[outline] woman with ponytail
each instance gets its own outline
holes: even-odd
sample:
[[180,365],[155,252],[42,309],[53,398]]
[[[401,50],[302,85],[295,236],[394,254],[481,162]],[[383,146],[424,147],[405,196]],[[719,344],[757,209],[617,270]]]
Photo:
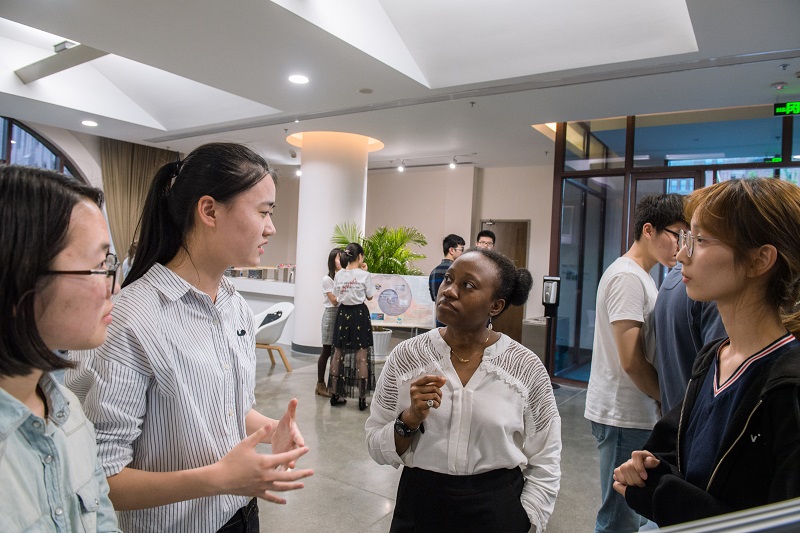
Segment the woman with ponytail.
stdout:
[[797,304],[800,299],[800,187],[772,178],[731,180],[696,191],[689,198],[686,218],[691,220],[691,231],[681,232],[678,259],[683,265],[683,278],[688,296],[697,301],[715,301],[729,338],[710,343],[698,354],[684,400],[658,422],[643,450],[634,452],[632,458],[614,471],[614,487],[637,512],[664,526],[759,506],[800,496],[800,349]]
[[[120,292],[115,299],[114,318],[105,343],[95,351],[70,354],[79,366],[66,374],[67,385],[82,399],[87,415],[95,425],[100,457],[123,530],[131,533],[158,530],[181,532],[258,532],[257,497],[278,504],[286,501],[271,492],[303,488],[300,479],[312,474],[311,470],[291,470],[307,449],[295,422],[296,398],[291,400],[281,420],[270,419],[255,410],[255,346],[253,317],[248,305],[222,275],[229,266],[257,266],[269,237],[275,233],[271,218],[275,202],[275,179],[265,160],[246,147],[236,144],[216,143],[202,145],[182,160],[164,165],[156,174],[144,206],[136,258]],[[254,448],[260,443],[272,443],[272,455],[258,454]]]
[[334,287],[335,295],[339,305],[334,327],[333,340],[334,352],[330,372],[333,389],[331,393],[330,404],[334,406],[343,405],[347,401],[340,396],[343,386],[344,354],[346,350],[355,351],[356,369],[359,391],[359,411],[367,409],[366,396],[368,381],[368,349],[373,345],[371,321],[369,310],[364,302],[372,299],[375,290],[370,273],[366,269],[363,247],[357,243],[350,243],[340,254],[341,269],[335,274]]
[[472,248],[456,259],[447,270],[436,299],[437,318],[448,325],[400,343],[389,356],[378,381],[366,426],[368,450],[376,463],[403,466],[391,528],[392,532],[433,531],[493,531],[514,532],[543,531],[554,508],[560,482],[561,425],[548,373],[535,353],[491,328],[491,321],[511,305],[524,305],[533,284],[529,270],[516,268],[508,258],[490,249]]

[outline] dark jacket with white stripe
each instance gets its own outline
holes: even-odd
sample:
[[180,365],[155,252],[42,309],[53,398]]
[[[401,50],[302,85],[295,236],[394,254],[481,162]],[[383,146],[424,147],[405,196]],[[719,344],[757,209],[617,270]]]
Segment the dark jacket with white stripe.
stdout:
[[800,348],[790,349],[775,360],[754,382],[738,407],[723,439],[708,486],[700,489],[683,479],[681,449],[675,442],[682,443],[691,413],[706,375],[723,340],[708,344],[698,355],[684,400],[657,423],[645,447],[662,461],[658,467],[649,471],[644,488],[632,486],[626,489],[626,500],[632,509],[663,527],[759,506],[800,496]]

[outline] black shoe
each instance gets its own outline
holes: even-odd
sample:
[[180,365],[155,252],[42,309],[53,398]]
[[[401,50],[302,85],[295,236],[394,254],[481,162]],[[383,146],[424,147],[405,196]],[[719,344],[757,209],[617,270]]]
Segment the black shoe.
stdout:
[[368,406],[365,398],[359,398],[359,410],[361,411],[366,410]]
[[343,405],[347,403],[347,400],[334,393],[334,394],[331,395],[330,401],[330,405],[333,406],[338,406]]

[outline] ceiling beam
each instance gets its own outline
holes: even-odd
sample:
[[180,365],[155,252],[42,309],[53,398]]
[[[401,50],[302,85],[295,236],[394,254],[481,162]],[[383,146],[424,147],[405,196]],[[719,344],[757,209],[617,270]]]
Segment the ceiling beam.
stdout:
[[65,49],[53,55],[31,64],[16,70],[16,75],[26,84],[51,75],[93,60],[108,54],[109,53],[84,45],[78,45],[71,48]]

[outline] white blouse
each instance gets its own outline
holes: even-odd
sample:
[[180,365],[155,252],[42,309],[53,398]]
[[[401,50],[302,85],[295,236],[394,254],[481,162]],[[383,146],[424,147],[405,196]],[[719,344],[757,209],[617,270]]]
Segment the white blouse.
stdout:
[[[389,356],[378,381],[371,406],[371,414],[365,425],[369,453],[377,463],[420,468],[449,475],[472,475],[499,469],[521,468],[525,479],[521,501],[536,531],[543,531],[553,510],[560,483],[561,423],[547,371],[533,352],[504,335],[495,343],[485,349],[481,363],[467,384],[463,387],[449,356],[450,349],[436,329],[398,344]],[[401,412],[410,406],[410,386],[413,381],[425,374],[446,376],[447,381],[442,390],[442,402],[438,409],[433,409],[425,421],[425,433],[416,432],[408,450],[400,457],[395,450],[394,421]]]

